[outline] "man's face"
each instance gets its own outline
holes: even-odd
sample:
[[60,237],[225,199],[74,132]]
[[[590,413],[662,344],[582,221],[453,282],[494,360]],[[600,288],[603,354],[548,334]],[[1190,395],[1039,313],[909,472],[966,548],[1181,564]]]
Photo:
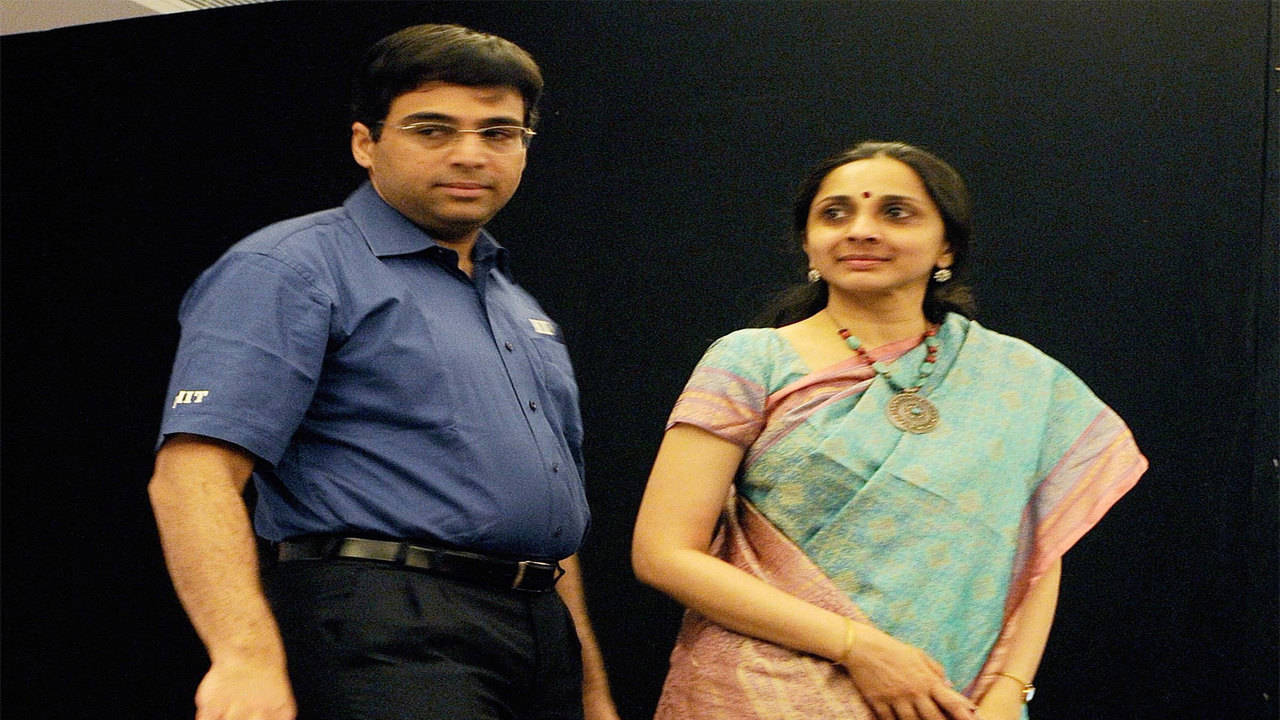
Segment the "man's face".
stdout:
[[378,140],[374,140],[369,128],[358,122],[352,125],[352,151],[356,162],[367,169],[374,188],[386,202],[443,242],[468,242],[507,203],[518,187],[527,157],[523,149],[503,155],[477,133],[460,133],[442,147],[414,131],[399,128],[410,123],[431,122],[464,130],[523,125],[524,100],[516,89],[504,86],[465,86],[433,81],[393,99]]

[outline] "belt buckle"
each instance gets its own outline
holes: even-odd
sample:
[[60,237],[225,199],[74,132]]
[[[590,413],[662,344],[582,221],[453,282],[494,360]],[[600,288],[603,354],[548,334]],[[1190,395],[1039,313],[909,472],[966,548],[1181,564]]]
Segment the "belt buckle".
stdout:
[[[551,571],[553,577],[551,584],[546,590],[550,590],[564,573],[564,569],[557,563],[551,563],[539,561],[523,560],[516,563],[517,568],[515,576],[511,584],[511,589],[516,590],[529,591],[519,586],[525,578],[528,569],[532,568]],[[539,592],[537,589],[532,592]]]

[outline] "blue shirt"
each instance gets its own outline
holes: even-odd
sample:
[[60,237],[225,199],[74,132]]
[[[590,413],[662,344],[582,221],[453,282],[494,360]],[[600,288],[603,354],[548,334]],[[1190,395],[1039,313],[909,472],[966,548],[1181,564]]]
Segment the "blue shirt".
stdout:
[[582,431],[576,385],[563,338],[534,299],[510,279],[506,251],[484,232],[475,244],[473,280],[457,269],[457,257],[384,202],[367,182],[338,208],[274,224],[240,241],[197,279],[180,306],[181,335],[160,434],[189,433],[231,442],[257,456],[255,529],[260,536],[275,541],[308,534],[362,533],[401,538],[433,538],[474,550],[560,558],[577,551],[589,522],[582,477]]

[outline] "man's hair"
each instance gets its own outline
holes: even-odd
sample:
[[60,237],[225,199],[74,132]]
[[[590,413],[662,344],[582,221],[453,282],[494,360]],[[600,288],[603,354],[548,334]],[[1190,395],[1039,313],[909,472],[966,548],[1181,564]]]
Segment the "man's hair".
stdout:
[[469,86],[507,86],[516,89],[524,100],[524,125],[532,129],[537,122],[537,105],[543,89],[543,80],[539,67],[528,53],[514,43],[499,37],[455,25],[424,24],[405,28],[382,39],[369,48],[353,82],[351,106],[352,120],[368,126],[374,139],[378,140],[383,122],[395,98],[433,81]]

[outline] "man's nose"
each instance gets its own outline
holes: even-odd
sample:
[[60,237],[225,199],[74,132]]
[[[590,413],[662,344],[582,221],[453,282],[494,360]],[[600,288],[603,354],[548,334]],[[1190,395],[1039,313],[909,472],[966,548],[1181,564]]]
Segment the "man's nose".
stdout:
[[473,132],[459,132],[449,147],[449,154],[452,161],[468,164],[483,164],[490,159],[492,152],[485,142],[481,134]]

